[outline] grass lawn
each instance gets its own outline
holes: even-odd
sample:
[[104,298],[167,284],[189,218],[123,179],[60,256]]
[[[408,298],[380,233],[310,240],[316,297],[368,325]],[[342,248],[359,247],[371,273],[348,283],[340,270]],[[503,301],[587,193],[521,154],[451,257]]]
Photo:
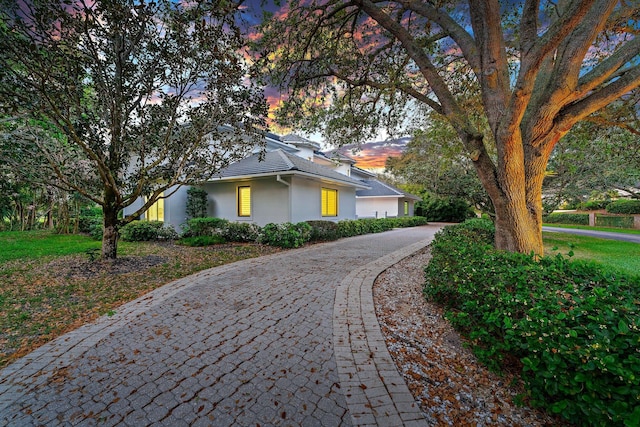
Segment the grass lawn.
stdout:
[[101,248],[101,242],[92,239],[86,236],[69,234],[68,235],[58,234],[54,234],[49,231],[43,230],[20,232],[22,231],[0,232],[0,244],[2,248],[0,252],[0,264],[10,260],[23,259],[35,259],[43,257],[55,257],[86,252],[87,250]]
[[100,243],[84,236],[72,235],[58,235],[45,231],[30,232],[0,232],[0,327],[0,368],[47,342],[100,316],[117,311],[117,307],[169,282],[202,270],[236,261],[277,252],[282,249],[256,244],[228,244],[205,247],[185,247],[168,242],[160,243],[145,242],[139,243],[121,242],[118,249],[119,257],[118,262],[89,261],[86,250],[100,247]]
[[572,251],[573,253],[573,259],[579,259],[592,260],[623,271],[632,274],[639,274],[640,270],[640,244],[634,243],[596,238],[572,234],[554,233],[543,232],[545,254],[552,256],[557,253],[565,255]]

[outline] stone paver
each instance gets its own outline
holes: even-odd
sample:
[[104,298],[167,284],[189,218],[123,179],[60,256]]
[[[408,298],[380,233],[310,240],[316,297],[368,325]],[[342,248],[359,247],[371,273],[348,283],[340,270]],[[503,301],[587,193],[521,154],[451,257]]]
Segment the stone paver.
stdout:
[[285,426],[426,425],[423,418],[388,354],[374,313],[371,286],[376,276],[388,266],[426,245],[438,227],[426,226],[346,239],[214,268],[174,282],[120,308],[117,314],[80,328],[40,348],[0,371],[0,426],[79,425],[253,426],[280,425]]

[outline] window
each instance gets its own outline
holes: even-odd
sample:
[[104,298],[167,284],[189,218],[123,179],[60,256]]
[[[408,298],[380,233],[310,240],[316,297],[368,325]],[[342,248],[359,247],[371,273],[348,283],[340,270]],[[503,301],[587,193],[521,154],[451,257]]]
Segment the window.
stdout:
[[334,189],[322,188],[322,195],[321,202],[322,206],[321,211],[322,216],[337,216],[337,209],[338,191]]
[[239,217],[251,217],[251,186],[240,186],[237,190],[237,212]]
[[164,197],[163,199],[164,193],[161,193],[155,203],[150,206],[145,213],[145,219],[148,221],[164,221]]
[[404,203],[404,215],[407,216],[409,215],[409,203],[410,202],[406,201]]

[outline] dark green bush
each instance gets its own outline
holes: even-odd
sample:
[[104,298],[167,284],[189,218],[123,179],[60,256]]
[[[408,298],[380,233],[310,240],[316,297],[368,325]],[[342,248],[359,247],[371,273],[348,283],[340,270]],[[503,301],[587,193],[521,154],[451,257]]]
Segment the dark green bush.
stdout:
[[224,238],[218,235],[209,236],[207,235],[202,235],[200,236],[184,237],[179,240],[177,244],[193,247],[208,246],[217,244],[221,244],[226,242]]
[[553,213],[543,217],[543,222],[551,224],[566,224],[585,225],[589,225],[589,214],[583,213]]
[[310,241],[330,241],[339,239],[341,237],[338,230],[338,225],[336,222],[323,220],[314,220],[310,221],[306,221],[311,227],[311,234]]
[[102,240],[103,236],[103,222],[101,218],[100,221],[96,221],[92,224],[90,229],[89,230],[89,234],[93,240]]
[[473,210],[466,201],[460,199],[448,198],[439,198],[433,197],[421,202],[421,215],[425,217],[428,221],[457,222],[461,222],[465,220],[476,216]]
[[428,224],[427,218],[420,216],[415,216],[411,217],[400,217],[392,219],[393,223],[393,228],[399,228],[419,226]]
[[303,245],[310,240],[311,234],[311,226],[305,222],[294,224],[288,222],[278,224],[270,223],[264,226],[260,233],[259,242],[268,244],[274,246],[285,248],[295,248]]
[[187,191],[186,213],[187,217],[192,218],[202,218],[207,217],[208,194],[205,190],[195,187],[190,187]]
[[143,221],[135,220],[121,227],[119,231],[123,241],[139,241],[162,240],[174,239],[177,238],[177,234],[173,228],[168,227],[164,227],[163,222],[157,221]]
[[611,213],[620,214],[640,214],[640,200],[623,199],[619,199],[610,203],[606,207],[607,212]]
[[260,227],[252,223],[228,222],[220,228],[220,235],[226,240],[232,242],[254,242],[257,240],[260,233]]
[[339,237],[350,237],[365,234],[366,232],[364,226],[365,224],[360,220],[342,220],[337,223]]
[[82,216],[78,218],[78,232],[90,234],[97,224],[98,225],[102,226],[103,220],[102,216]]
[[561,256],[543,258],[538,262],[528,255],[498,251],[493,248],[489,225],[469,227],[466,223],[459,226],[449,227],[437,235],[432,247],[432,259],[426,269],[425,296],[448,307],[447,317],[455,327],[467,335],[477,357],[498,371],[506,354],[517,357],[522,362],[522,375],[532,405],[544,407],[580,425],[637,425],[640,420],[640,355],[637,350],[640,343],[640,309],[640,276],[630,276],[606,269],[598,264],[570,261]]
[[204,218],[193,218],[187,221],[187,225],[182,235],[186,237],[195,236],[207,236],[220,235],[223,230],[228,226],[229,221],[221,218],[206,217]]

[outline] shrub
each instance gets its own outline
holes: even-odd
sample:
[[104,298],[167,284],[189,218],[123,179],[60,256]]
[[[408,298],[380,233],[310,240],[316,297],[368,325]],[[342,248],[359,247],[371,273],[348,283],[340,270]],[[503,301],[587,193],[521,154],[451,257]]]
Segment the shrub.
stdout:
[[393,219],[393,227],[396,228],[412,227],[424,225],[428,224],[427,218],[420,216],[415,216],[411,217],[399,217]]
[[367,224],[364,220],[360,219],[358,220],[343,220],[338,222],[338,231],[341,237],[348,237],[360,235],[368,233],[368,229]]
[[208,195],[206,191],[202,189],[195,187],[190,187],[187,191],[186,214],[189,218],[202,218],[207,217],[207,213]]
[[123,241],[139,241],[162,240],[173,239],[177,238],[177,233],[170,227],[164,227],[163,222],[157,221],[143,221],[135,220],[121,227],[119,231]]
[[183,234],[185,237],[196,236],[208,236],[219,235],[228,225],[229,221],[225,219],[209,217],[203,218],[195,218],[188,220],[186,228]]
[[193,247],[207,246],[217,244],[221,244],[226,242],[224,238],[220,236],[216,235],[211,236],[203,235],[205,236],[201,236],[183,237],[177,242],[181,245]]
[[623,199],[619,199],[608,204],[606,208],[607,212],[611,213],[620,214],[640,214],[640,200]]
[[310,241],[330,241],[339,239],[342,236],[340,236],[337,223],[331,221],[321,220],[315,220],[311,221],[306,221],[311,227],[311,232]]
[[228,222],[227,224],[221,227],[220,234],[225,240],[232,242],[254,242],[257,240],[260,233],[260,227],[252,223],[248,223]]
[[285,248],[295,248],[303,245],[310,240],[311,234],[311,226],[305,222],[294,224],[288,222],[279,224],[269,223],[262,228],[259,241],[270,245]]
[[640,416],[637,401],[640,390],[640,357],[637,350],[640,339],[639,321],[640,277],[621,274],[596,264],[569,260],[560,255],[543,258],[538,262],[528,255],[498,251],[492,247],[492,236],[488,228],[464,225],[448,227],[438,234],[432,245],[432,260],[426,268],[425,296],[448,307],[447,317],[455,327],[467,335],[477,357],[497,371],[506,355],[518,357],[522,366],[522,375],[532,405],[543,407],[581,425],[637,425]]
[[588,200],[590,201],[583,202],[578,204],[577,207],[578,210],[588,211],[605,209],[607,205],[612,201],[609,200]]
[[543,217],[543,222],[553,224],[566,224],[585,225],[589,225],[589,214],[583,213],[553,213]]
[[450,198],[431,198],[421,203],[422,209],[421,214],[429,221],[457,222],[461,222],[465,220],[476,216],[474,212],[465,200]]
[[101,218],[99,221],[93,222],[89,230],[89,233],[92,239],[97,240],[102,240],[103,236],[103,222]]

